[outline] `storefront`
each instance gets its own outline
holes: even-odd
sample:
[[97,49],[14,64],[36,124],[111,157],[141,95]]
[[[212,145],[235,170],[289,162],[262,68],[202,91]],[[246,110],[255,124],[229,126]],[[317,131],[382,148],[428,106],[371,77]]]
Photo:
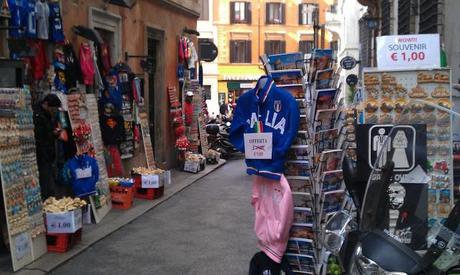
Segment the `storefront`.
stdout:
[[[262,69],[258,66],[252,65],[230,66],[223,65],[219,65],[219,83],[218,88],[219,95],[224,98],[225,102],[227,103],[231,101],[234,102],[241,94],[254,86],[256,82],[264,73]],[[219,104],[223,103],[219,101]]]
[[[131,207],[133,197],[151,200],[162,196],[165,182],[170,182],[171,174],[165,170],[177,165],[176,135],[170,110],[171,97],[182,99],[183,76],[177,76],[178,64],[188,62],[186,72],[191,75],[197,59],[178,57],[179,37],[187,37],[186,51],[192,51],[198,13],[196,3],[181,3],[177,1],[138,1],[130,8],[111,1],[32,1],[27,8],[16,1],[9,1],[9,10],[2,11],[10,15],[0,18],[11,27],[0,35],[1,43],[9,46],[9,51],[2,50],[1,57],[10,58],[1,61],[0,95],[1,99],[0,125],[5,133],[0,140],[1,184],[0,199],[1,240],[0,251],[9,246],[14,271],[35,260],[48,251],[65,252],[69,249],[48,243],[47,239],[75,238],[80,240],[82,223],[99,223],[112,207],[124,209]],[[206,110],[201,104],[198,94],[194,112],[196,124]],[[17,16],[30,18],[26,27]],[[200,83],[193,88],[202,95]],[[75,199],[55,200],[66,195]],[[170,18],[174,18],[175,24],[170,24]],[[55,222],[65,218],[65,222]]]

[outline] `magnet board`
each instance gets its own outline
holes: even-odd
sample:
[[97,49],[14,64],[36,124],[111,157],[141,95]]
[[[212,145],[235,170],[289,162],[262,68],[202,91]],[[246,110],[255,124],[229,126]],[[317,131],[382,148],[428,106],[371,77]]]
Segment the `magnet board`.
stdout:
[[446,219],[453,205],[453,170],[452,147],[452,121],[450,113],[435,108],[431,105],[438,105],[445,108],[450,109],[452,100],[451,91],[451,69],[443,68],[408,70],[378,70],[367,68],[363,72],[363,80],[364,84],[363,99],[364,117],[365,123],[373,124],[377,123],[382,124],[426,124],[426,150],[428,162],[427,166],[428,174],[431,178],[428,191],[428,217],[430,226],[437,221],[441,222]]
[[139,113],[140,120],[142,137],[147,165],[148,168],[155,168],[154,154],[152,145],[151,140],[149,125],[147,113],[143,112]]
[[108,182],[108,178],[106,164],[104,156],[104,150],[100,128],[98,108],[97,100],[95,94],[86,94],[86,104],[88,111],[87,119],[91,126],[91,135],[92,141],[95,151],[95,158],[97,161],[99,169],[99,180],[96,185],[98,192],[98,199],[93,196],[90,197],[91,205],[96,223],[99,223],[102,219],[110,210],[112,206],[111,203],[111,196]]

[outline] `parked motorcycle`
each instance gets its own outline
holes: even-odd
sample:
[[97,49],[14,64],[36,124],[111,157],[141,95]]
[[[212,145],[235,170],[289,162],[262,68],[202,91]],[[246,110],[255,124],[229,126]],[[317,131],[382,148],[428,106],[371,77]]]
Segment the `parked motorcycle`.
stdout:
[[229,134],[231,125],[230,121],[223,120],[220,124],[214,123],[206,125],[206,131],[208,135],[208,140],[209,148],[214,150],[220,153],[220,157],[223,159],[228,159],[232,157],[237,151],[229,139]]
[[[400,166],[394,166],[400,161],[395,155],[397,151],[381,150],[375,162],[367,184],[360,182],[356,162],[348,156],[343,159],[343,172],[345,185],[356,207],[356,212],[344,210],[336,213],[326,224],[323,238],[324,246],[339,259],[344,274],[353,275],[404,275],[427,274],[458,274],[460,255],[460,201],[456,204],[442,224],[438,221],[434,222],[428,230],[427,211],[427,190],[419,192],[409,191],[408,185],[402,185]],[[392,148],[387,146],[394,145],[395,140],[401,137],[401,131],[408,126],[403,123],[395,123],[381,148]],[[414,180],[419,186],[428,185],[432,177],[426,176],[428,171],[419,169]],[[421,104],[425,104],[437,109],[438,113],[453,112],[435,104],[418,100]],[[403,211],[402,206],[409,195],[412,209],[417,209],[409,213]],[[402,139],[403,143],[407,144],[407,139]],[[419,242],[414,245],[415,238]]]

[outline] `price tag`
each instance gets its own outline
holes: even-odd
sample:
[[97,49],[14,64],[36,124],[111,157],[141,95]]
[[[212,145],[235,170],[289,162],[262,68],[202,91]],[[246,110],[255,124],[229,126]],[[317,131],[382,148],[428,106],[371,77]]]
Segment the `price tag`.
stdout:
[[244,141],[245,155],[246,159],[272,159],[272,145],[273,147],[272,133],[245,133],[244,136]]
[[435,67],[440,67],[440,41],[439,34],[425,34],[423,35],[410,35],[388,36],[377,37],[377,64],[379,68],[400,68]]
[[184,171],[188,172],[197,173],[199,170],[200,163],[196,161],[194,161],[186,160],[184,164]]
[[144,188],[159,188],[160,186],[160,184],[159,175],[142,175],[141,178],[142,178],[141,187]]
[[171,172],[172,171],[168,170],[164,172],[164,175],[165,183],[169,185],[170,183],[171,185]]

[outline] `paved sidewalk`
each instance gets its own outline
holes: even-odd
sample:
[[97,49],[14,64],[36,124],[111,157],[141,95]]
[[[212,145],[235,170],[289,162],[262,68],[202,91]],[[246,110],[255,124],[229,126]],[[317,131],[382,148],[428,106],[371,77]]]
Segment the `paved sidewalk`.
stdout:
[[135,199],[133,208],[125,210],[112,209],[99,224],[84,225],[83,230],[83,238],[81,242],[68,252],[63,254],[55,253],[47,253],[37,260],[14,274],[11,265],[11,261],[9,257],[0,257],[0,274],[13,274],[26,275],[35,274],[33,275],[45,274],[49,272],[82,252],[92,245],[128,224],[144,214],[148,211],[171,198],[174,195],[226,163],[222,160],[218,165],[207,165],[205,170],[197,174],[183,172],[176,170],[172,170],[172,184],[165,187],[164,197],[152,201],[146,200]]

